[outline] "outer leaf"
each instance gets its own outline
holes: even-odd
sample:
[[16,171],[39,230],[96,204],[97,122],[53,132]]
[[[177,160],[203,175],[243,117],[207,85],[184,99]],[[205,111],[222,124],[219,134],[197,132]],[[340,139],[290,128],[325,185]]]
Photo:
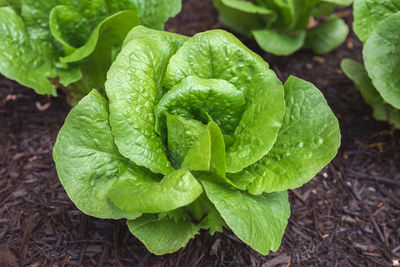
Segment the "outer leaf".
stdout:
[[[106,91],[110,101],[110,122],[115,140],[120,152],[125,156],[140,166],[144,166],[156,173],[167,174],[173,170],[170,163],[167,158],[165,149],[161,139],[155,132],[154,107],[162,93],[161,84],[163,80],[166,68],[170,58],[177,50],[177,42],[173,42],[166,38],[161,34],[157,37],[152,35],[147,38],[137,39],[133,40],[125,45],[108,72],[108,78],[106,84]],[[176,35],[171,35],[171,40]]]
[[145,215],[135,220],[131,220],[127,222],[130,232],[140,240],[146,247],[149,251],[157,255],[159,255],[176,252],[180,248],[185,246],[189,240],[195,236],[198,233],[199,227],[190,222],[186,221],[176,222],[166,217],[159,220],[156,215]]
[[341,67],[347,77],[351,79],[356,85],[360,90],[364,99],[368,104],[373,106],[377,104],[381,105],[384,101],[374,87],[371,80],[368,75],[367,71],[363,65],[353,60],[349,59],[344,59],[341,63]]
[[114,205],[122,210],[134,213],[157,213],[170,211],[189,204],[199,197],[203,191],[201,186],[193,176],[188,169],[180,169],[169,174],[163,178],[161,182],[155,182],[148,180],[147,184],[135,179],[127,179],[116,181],[110,190],[108,196]]
[[39,94],[49,94],[56,95],[56,91],[54,87],[48,79],[48,77],[55,77],[57,74],[57,70],[53,63],[57,56],[52,50],[52,45],[49,40],[31,40],[22,18],[18,16],[12,8],[3,6],[0,10],[0,45],[2,48],[0,52],[0,72],[5,76],[16,81],[25,86],[32,88]]
[[340,131],[337,119],[329,107],[321,92],[310,83],[292,76],[285,82],[285,90],[286,112],[283,124],[276,143],[273,148],[263,159],[249,167],[247,170],[257,177],[248,187],[248,191],[253,194],[259,194],[263,192],[274,192],[297,188],[307,182],[332,160],[336,154],[340,145]]
[[366,43],[363,51],[363,55],[366,69],[375,87],[384,100],[396,108],[400,109],[400,30],[400,11],[382,21],[371,35]]
[[[106,196],[108,191],[116,180],[121,166],[129,167],[126,159],[121,156],[115,146],[108,120],[109,112],[108,114],[107,102],[97,91],[93,90],[89,95],[82,99],[76,107],[72,109],[67,118],[64,125],[60,131],[54,148],[53,155],[59,178],[68,195],[78,208],[89,215],[101,218],[111,218],[115,219],[124,218],[128,218],[133,219],[139,217],[141,213],[128,213],[117,208],[108,201]],[[142,170],[138,167],[130,166],[136,169],[139,176],[146,174],[146,171]]]
[[233,135],[233,142],[227,150],[227,172],[237,172],[253,163],[262,157],[269,151],[276,139],[277,133],[280,127],[284,111],[283,92],[280,81],[262,58],[251,51],[232,35],[220,30],[214,30],[195,35],[183,45],[171,59],[167,69],[164,84],[165,88],[170,88],[189,76],[196,76],[206,79],[218,79],[228,81],[244,94],[246,105],[242,118]]
[[292,33],[284,33],[274,29],[263,29],[257,30],[252,31],[253,36],[262,49],[270,53],[277,55],[288,55],[292,54],[301,48],[304,44],[306,35],[306,31],[304,30],[293,31]]
[[203,185],[208,197],[222,216],[226,223],[239,238],[258,252],[264,255],[268,254],[270,250],[276,251],[279,247],[290,215],[290,209],[287,192],[280,192],[255,196],[249,194],[235,189],[208,181],[202,181]]
[[347,25],[342,19],[338,18],[334,18],[329,20],[313,29],[308,32],[306,40],[305,47],[310,48],[317,54],[322,54],[327,53],[331,51],[339,46],[345,41],[347,36],[349,32],[349,29]]
[[359,88],[363,98],[373,109],[373,115],[375,119],[380,120],[387,120],[391,123],[400,129],[400,111],[385,103],[383,99],[379,94],[373,85],[371,80],[368,75],[368,74],[363,65],[353,60],[349,59],[344,59],[341,64],[342,69],[348,78],[352,80],[355,84],[357,88]]
[[400,0],[354,0],[354,22],[353,27],[355,32],[362,42],[366,42],[369,37],[381,21],[400,10]]

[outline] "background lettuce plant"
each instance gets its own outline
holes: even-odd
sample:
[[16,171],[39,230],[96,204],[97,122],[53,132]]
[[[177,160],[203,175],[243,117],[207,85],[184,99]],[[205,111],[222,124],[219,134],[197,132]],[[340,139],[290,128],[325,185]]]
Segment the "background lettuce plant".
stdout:
[[373,115],[375,119],[380,120],[387,121],[400,129],[400,0],[387,0],[383,1],[373,0],[355,0],[354,5],[354,22],[353,26],[355,32],[364,45],[363,52],[364,65],[350,59],[343,60],[341,65],[344,72],[355,84],[359,89],[364,99],[373,109]]
[[[320,54],[326,53],[336,48],[344,42],[347,36],[349,29],[345,22],[336,16],[332,15],[334,7],[350,5],[353,0],[253,0],[249,1],[243,0],[213,0],[215,6],[218,10],[224,23],[229,27],[242,34],[254,37],[256,41],[262,49],[270,53],[278,55],[289,55],[297,51],[302,48],[312,49],[315,53]],[[308,29],[309,20],[313,17],[319,18],[326,15],[326,21],[311,29]]]
[[228,227],[242,240],[260,253],[266,254],[279,248],[290,213],[287,190],[299,187],[308,181],[336,155],[340,142],[338,122],[320,91],[311,84],[298,78],[290,77],[284,86],[262,58],[248,49],[232,35],[222,30],[215,30],[197,34],[191,38],[138,26],[128,34],[121,51],[109,70],[105,87],[107,99],[94,90],[81,100],[70,112],[58,136],[54,151],[54,158],[59,177],[68,195],[80,210],[91,216],[117,219],[126,218],[129,229],[154,254],[174,253],[202,229],[209,229],[211,234]]
[[17,81],[22,85],[32,88],[39,94],[46,94],[57,95],[56,87],[62,86],[70,97],[75,97],[74,103],[94,88],[103,89],[107,71],[119,50],[126,35],[134,26],[141,24],[156,29],[162,29],[164,23],[168,18],[177,14],[181,8],[181,0],[126,0],[120,1],[104,0],[0,0],[0,73],[9,78]]

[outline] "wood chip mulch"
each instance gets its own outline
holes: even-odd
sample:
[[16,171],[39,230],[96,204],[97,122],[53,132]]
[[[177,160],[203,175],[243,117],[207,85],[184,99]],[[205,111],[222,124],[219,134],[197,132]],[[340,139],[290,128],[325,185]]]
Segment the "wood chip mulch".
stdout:
[[[370,109],[363,101],[352,83],[342,73],[339,66],[341,60],[347,56],[361,61],[361,44],[352,32],[347,42],[338,49],[326,55],[317,57],[310,52],[302,51],[286,58],[265,55],[252,40],[244,40],[249,47],[263,56],[283,81],[291,74],[314,83],[324,94],[340,121],[343,137],[341,149],[334,161],[310,182],[299,189],[290,191],[292,214],[280,250],[265,257],[254,252],[228,231],[211,236],[206,232],[202,232],[183,249],[173,255],[155,256],[148,252],[140,242],[129,233],[124,221],[102,220],[87,216],[75,208],[63,189],[57,177],[52,157],[52,151],[56,136],[69,110],[64,97],[52,98],[37,95],[30,90],[0,76],[0,266],[263,266],[400,266],[400,134],[385,123],[373,120]],[[185,0],[183,12],[167,24],[168,30],[189,35],[212,28],[223,27],[210,1]],[[351,24],[351,12],[345,12],[347,22]]]

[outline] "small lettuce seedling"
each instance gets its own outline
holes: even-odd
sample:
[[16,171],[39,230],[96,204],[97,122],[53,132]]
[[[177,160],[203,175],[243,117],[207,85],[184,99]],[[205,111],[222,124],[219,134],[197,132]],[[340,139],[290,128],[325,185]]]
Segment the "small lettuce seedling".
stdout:
[[359,89],[364,99],[373,109],[373,117],[378,120],[387,121],[400,129],[400,21],[400,0],[394,0],[383,1],[373,0],[355,0],[354,7],[354,30],[360,40],[364,43],[363,54],[364,65],[350,59],[343,60],[341,66],[345,74],[352,80]]
[[57,95],[56,87],[61,87],[76,102],[94,88],[103,90],[106,74],[126,35],[135,26],[140,24],[157,29],[162,29],[164,23],[168,18],[177,14],[181,8],[181,0],[173,0],[169,1],[159,0],[148,1],[142,0],[117,1],[103,0],[0,0],[0,73],[7,77],[35,90],[38,94],[46,94]]
[[[219,12],[224,23],[235,31],[255,38],[260,47],[267,52],[277,55],[289,55],[297,51],[302,48],[312,49],[316,54],[324,54],[336,48],[344,42],[348,34],[349,30],[345,22],[341,19],[333,15],[333,7],[350,5],[353,0],[289,0],[285,1],[279,0],[254,0],[250,1],[242,0],[213,0],[215,6]],[[324,16],[324,22],[316,26],[309,29],[309,21],[314,17],[319,19]]]
[[101,218],[127,218],[128,229],[154,254],[172,253],[182,247],[202,229],[209,229],[211,234],[228,227],[243,241],[261,254],[266,254],[279,248],[290,213],[287,190],[299,187],[308,181],[336,155],[341,140],[338,122],[320,91],[310,83],[295,77],[289,77],[284,86],[262,58],[247,48],[233,35],[221,30],[215,30],[197,34],[191,38],[138,26],[128,34],[121,51],[109,70],[105,86],[107,99],[94,89],[71,110],[58,136],[54,149],[54,158],[59,177],[68,195],[80,210],[89,215]]

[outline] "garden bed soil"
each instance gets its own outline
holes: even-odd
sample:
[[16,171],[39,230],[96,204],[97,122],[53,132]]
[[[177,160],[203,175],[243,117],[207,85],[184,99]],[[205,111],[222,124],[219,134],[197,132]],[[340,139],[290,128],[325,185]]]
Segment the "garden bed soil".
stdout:
[[[371,116],[371,110],[362,100],[359,93],[341,71],[339,65],[341,60],[347,56],[361,61],[361,44],[352,32],[346,43],[336,50],[323,56],[316,56],[306,50],[289,57],[280,57],[265,55],[252,40],[243,40],[249,47],[263,56],[283,81],[291,74],[312,82],[322,91],[340,121],[342,133],[342,146],[337,157],[310,182],[299,189],[290,191],[290,198],[292,214],[280,250],[265,257],[255,252],[239,240],[229,231],[211,236],[204,230],[184,248],[172,255],[156,256],[149,253],[141,243],[129,233],[124,221],[102,220],[87,216],[80,212],[68,198],[57,177],[52,157],[52,150],[57,134],[70,108],[62,95],[58,98],[37,95],[32,91],[0,76],[0,266],[63,266],[68,265],[95,266],[308,266],[394,266],[400,259],[400,134],[384,122],[376,122]],[[167,30],[188,35],[213,28],[223,28],[210,1],[185,0],[182,13],[167,24]],[[338,12],[351,24],[351,9],[343,9]]]

